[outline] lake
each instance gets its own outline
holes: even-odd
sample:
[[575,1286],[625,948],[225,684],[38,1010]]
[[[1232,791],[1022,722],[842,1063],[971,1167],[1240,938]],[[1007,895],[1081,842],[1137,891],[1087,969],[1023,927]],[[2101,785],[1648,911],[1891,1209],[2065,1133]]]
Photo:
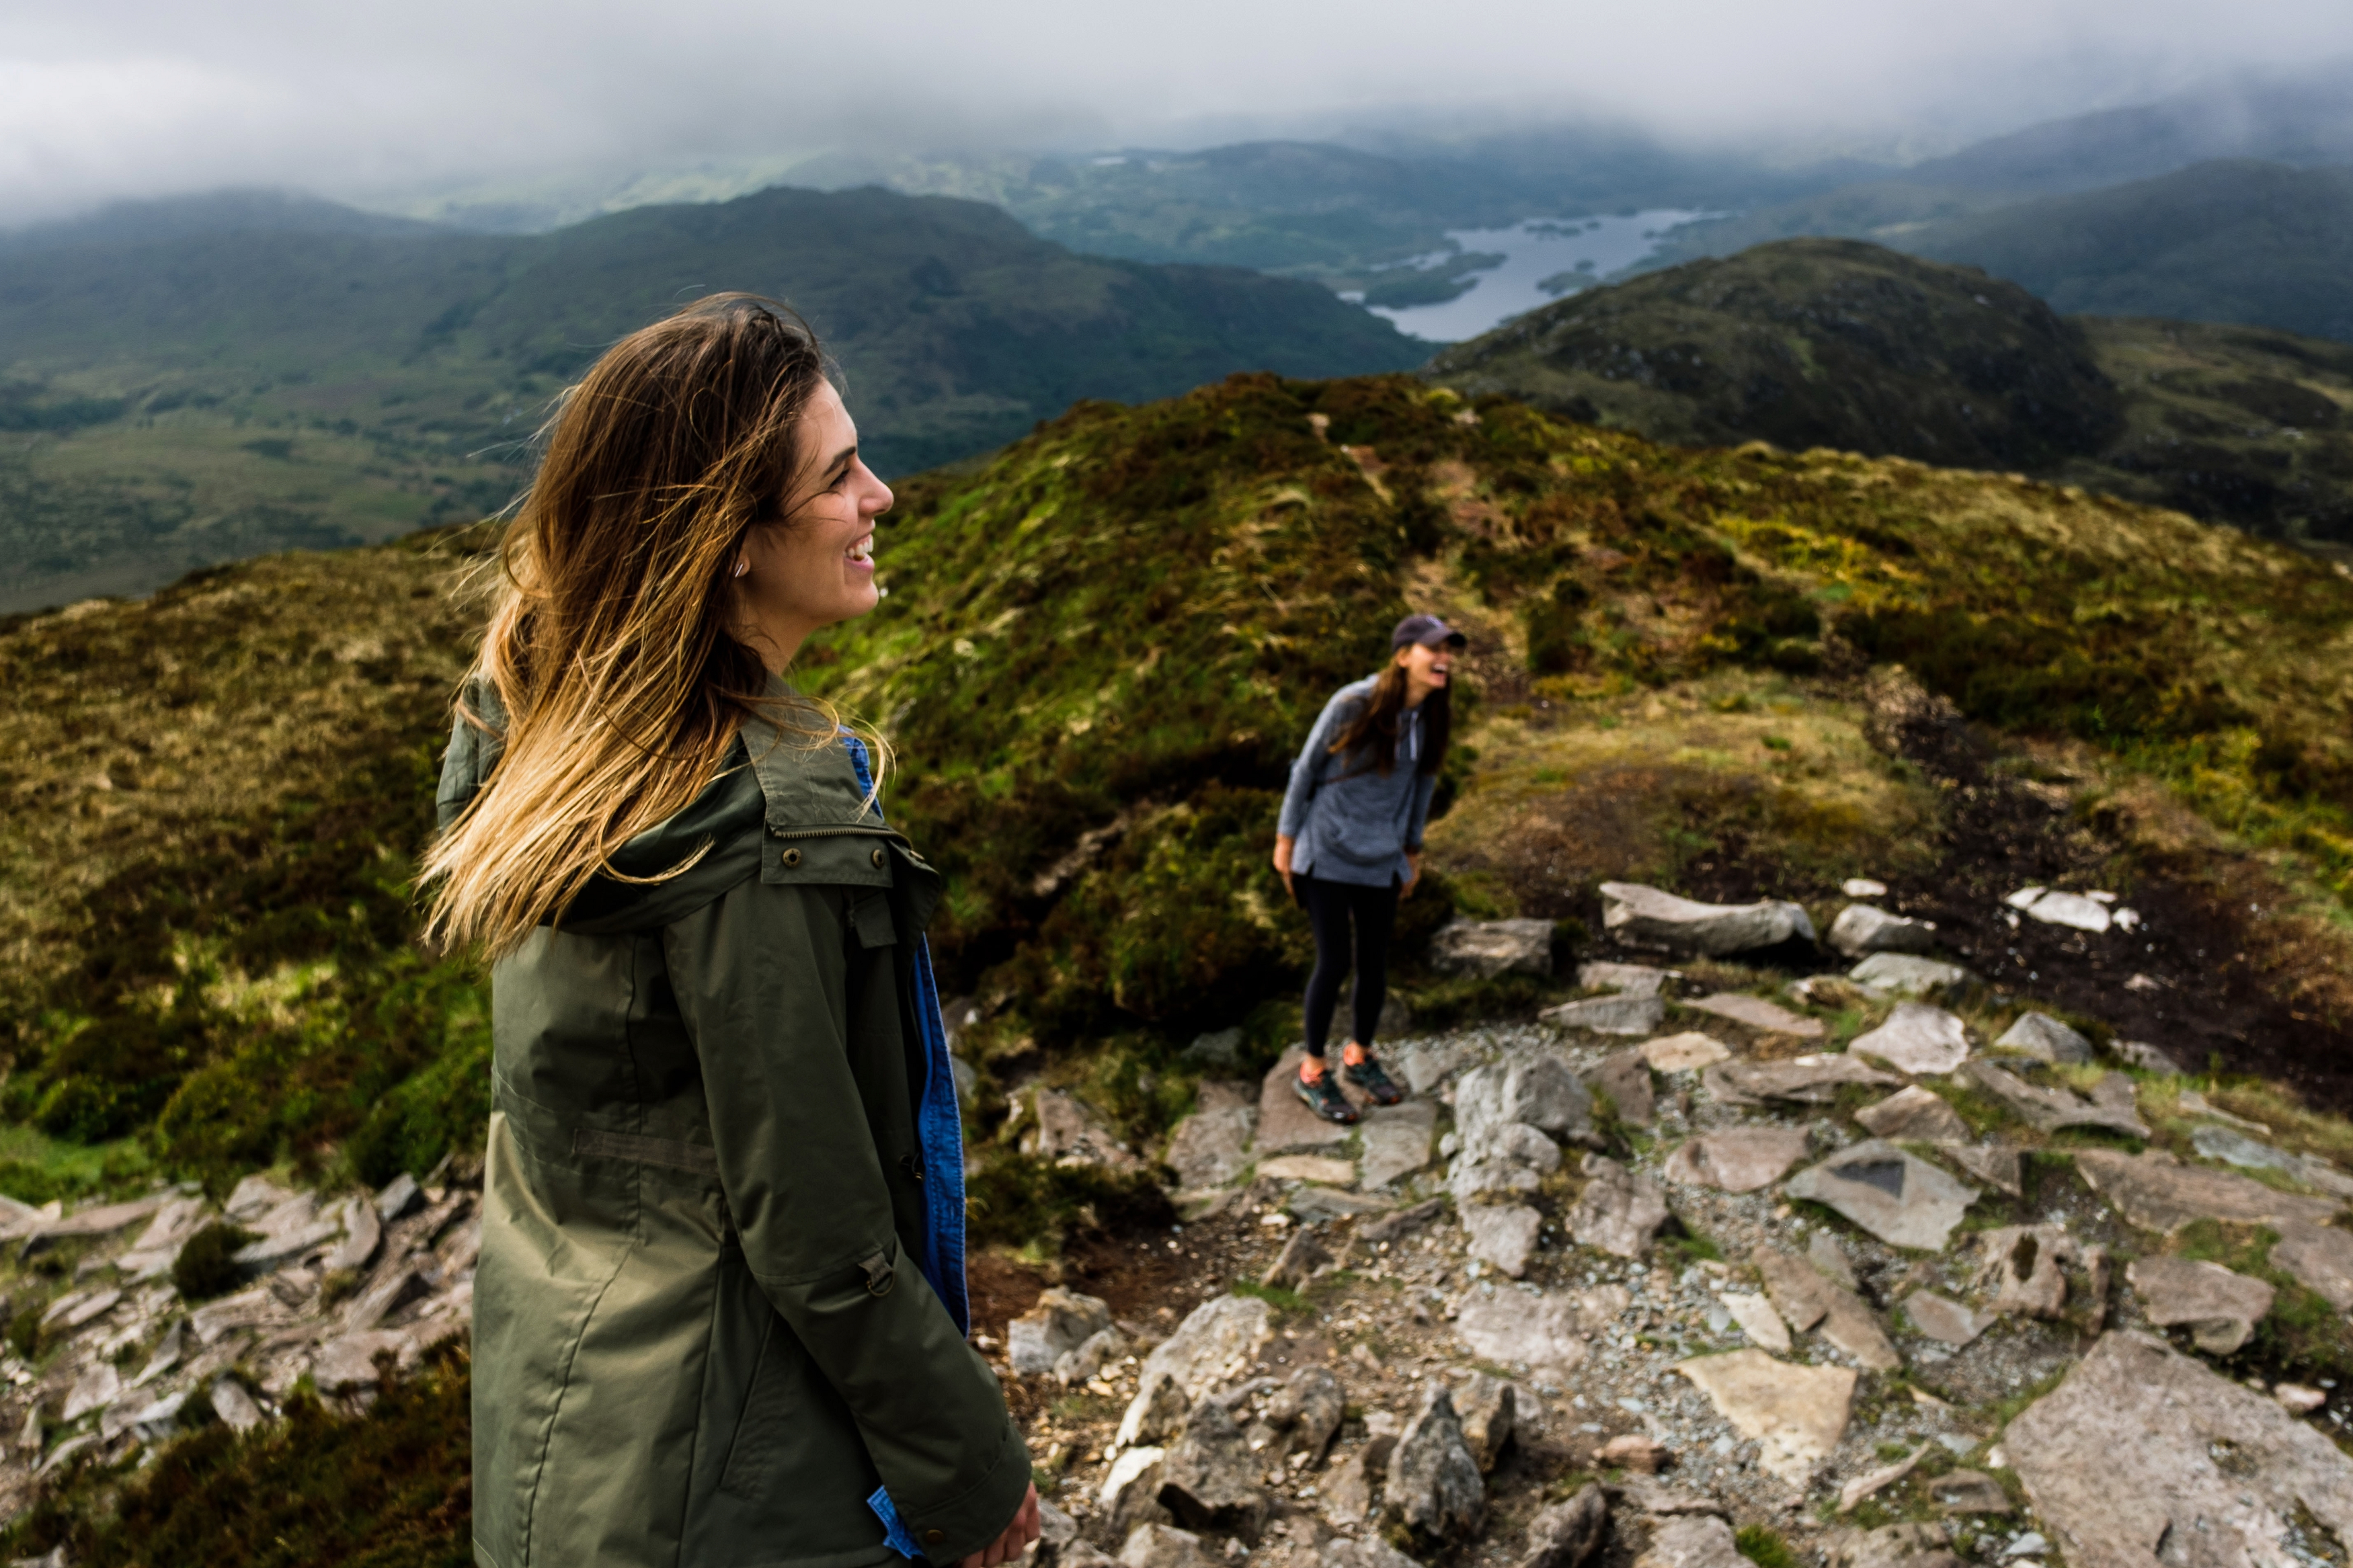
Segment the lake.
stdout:
[[[1668,229],[1720,214],[1685,209],[1655,209],[1627,215],[1564,219],[1530,219],[1506,228],[1448,231],[1461,253],[1501,254],[1507,258],[1501,265],[1480,272],[1469,290],[1444,303],[1398,308],[1371,307],[1409,334],[1436,342],[1454,342],[1477,336],[1511,319],[1577,290],[1558,284],[1560,275],[1582,273],[1588,282],[1600,282],[1653,255]],[[1399,265],[1425,268],[1442,264],[1455,252],[1440,252]],[[1541,285],[1555,279],[1552,292]]]

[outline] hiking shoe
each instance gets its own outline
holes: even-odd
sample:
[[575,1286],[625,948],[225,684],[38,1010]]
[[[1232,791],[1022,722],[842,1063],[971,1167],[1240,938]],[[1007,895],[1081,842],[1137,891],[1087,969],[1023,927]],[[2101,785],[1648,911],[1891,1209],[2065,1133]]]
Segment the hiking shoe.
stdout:
[[1312,1082],[1295,1076],[1293,1080],[1294,1091],[1316,1116],[1332,1122],[1346,1125],[1358,1121],[1358,1111],[1348,1102],[1328,1068],[1323,1075]]
[[1342,1072],[1347,1081],[1366,1090],[1377,1105],[1387,1106],[1398,1104],[1404,1097],[1403,1091],[1388,1076],[1377,1060],[1366,1055],[1360,1062],[1343,1064]]

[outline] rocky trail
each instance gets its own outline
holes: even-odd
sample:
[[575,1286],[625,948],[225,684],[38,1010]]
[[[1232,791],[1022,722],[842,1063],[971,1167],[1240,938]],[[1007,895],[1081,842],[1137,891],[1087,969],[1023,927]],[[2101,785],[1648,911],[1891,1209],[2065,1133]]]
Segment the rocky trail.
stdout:
[[[1584,994],[1532,1020],[1396,1040],[1384,1052],[1411,1097],[1346,1129],[1314,1121],[1289,1093],[1290,1055],[1257,1084],[1210,1081],[1162,1153],[1184,1221],[1166,1234],[1066,1256],[1059,1280],[995,1259],[979,1343],[1002,1367],[1056,1509],[1052,1552],[1065,1563],[1196,1568],[1205,1560],[1391,1568],[1405,1561],[1549,1567],[1727,1568],[1747,1561],[1869,1567],[2344,1563],[2353,1535],[2353,1486],[2337,1374],[2353,1369],[2353,1235],[2341,1226],[2353,1178],[2304,1142],[2201,1095],[2162,1048],[2118,1035],[2104,1047],[1969,966],[1898,897],[1863,884],[1827,933],[1793,904],[1709,906],[1626,884],[1603,889],[1603,944],[1577,974]],[[2137,974],[2152,924],[2123,902],[2028,883],[1973,913],[1971,930]],[[1021,1097],[1038,1153],[1073,1161],[1134,1161],[1076,1100],[1040,1087]],[[1438,944],[1457,964],[1499,970],[1549,963],[1547,921],[1458,922]],[[1838,965],[1780,966],[1813,943]]]
[[0,1514],[16,1514],[42,1481],[80,1457],[111,1464],[157,1451],[185,1431],[214,1421],[245,1432],[278,1416],[299,1388],[346,1411],[364,1411],[386,1375],[415,1367],[427,1349],[470,1330],[473,1268],[480,1246],[479,1172],[447,1160],[422,1182],[404,1174],[382,1190],[323,1205],[314,1193],[289,1191],[259,1174],[246,1178],[216,1206],[194,1191],[174,1189],[69,1213],[0,1199],[0,1239],[19,1267],[5,1305],[7,1347],[0,1355],[0,1419],[10,1436],[0,1456]]
[[[1036,1158],[1168,1173],[1179,1222],[1162,1234],[1081,1236],[1048,1263],[993,1253],[975,1261],[976,1343],[1000,1370],[1050,1504],[1049,1566],[1399,1568],[1406,1562],[1524,1568],[1728,1568],[1747,1562],[1857,1568],[2347,1563],[2353,1500],[2337,1377],[2353,1371],[2352,1181],[2309,1115],[2275,1128],[2200,1090],[2164,1047],[2100,1029],[2101,1043],[2014,995],[1996,960],[2038,953],[2037,998],[2084,973],[2142,974],[2164,921],[2093,889],[1946,886],[1929,900],[1859,880],[1826,931],[1795,903],[1699,904],[1641,885],[1607,884],[1575,995],[1535,1018],[1397,1038],[1383,1052],[1410,1096],[1343,1128],[1313,1119],[1290,1091],[1295,1050],[1256,1082],[1211,1076],[1164,1148],[1128,1149],[1081,1100],[1039,1083],[1014,1094],[1009,1135]],[[16,1260],[0,1377],[0,1503],[13,1513],[79,1456],[121,1464],[207,1422],[257,1427],[301,1390],[350,1411],[469,1321],[480,1173],[440,1170],[329,1202],[250,1175],[218,1206],[179,1188],[72,1212],[10,1205],[0,1221]],[[1545,970],[1554,960],[1552,922],[1513,919],[1443,928],[1435,962],[1472,974]],[[1235,1040],[1208,1037],[1193,1056],[1231,1063]]]

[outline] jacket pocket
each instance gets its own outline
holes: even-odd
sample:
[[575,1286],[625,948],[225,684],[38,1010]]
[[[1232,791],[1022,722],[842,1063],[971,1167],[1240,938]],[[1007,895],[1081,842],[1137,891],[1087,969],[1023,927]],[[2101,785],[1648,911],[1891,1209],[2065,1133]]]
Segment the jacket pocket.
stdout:
[[771,1313],[750,1386],[719,1484],[720,1490],[748,1500],[758,1500],[770,1487],[786,1447],[793,1415],[792,1397],[794,1380],[790,1364],[798,1347],[783,1318]]

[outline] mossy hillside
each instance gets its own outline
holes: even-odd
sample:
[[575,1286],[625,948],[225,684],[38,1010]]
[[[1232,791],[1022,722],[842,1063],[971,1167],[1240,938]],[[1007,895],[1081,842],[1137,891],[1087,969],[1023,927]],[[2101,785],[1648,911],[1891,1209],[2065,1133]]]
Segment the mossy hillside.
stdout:
[[[1386,657],[1385,629],[1410,605],[1461,616],[1478,630],[1451,795],[1488,778],[1535,801],[1559,777],[1662,766],[1692,784],[1700,817],[1624,865],[1578,864],[1568,882],[1679,863],[1728,822],[1817,882],[1903,854],[1925,804],[1916,783],[1866,755],[1827,675],[1869,657],[1904,661],[1985,721],[2059,734],[2194,804],[2311,887],[2344,889],[2353,861],[2342,670],[2353,584],[2309,558],[2168,514],[2012,479],[1829,454],[1676,450],[1396,377],[1316,384],[1249,375],[1140,409],[1083,404],[976,470],[911,481],[885,540],[882,608],[810,647],[800,678],[881,725],[901,752],[888,807],[949,878],[934,935],[945,980],[987,1004],[975,1050],[1076,1058],[1115,1046],[1157,1073],[1195,1029],[1243,1021],[1275,1034],[1306,959],[1305,928],[1265,864],[1277,801],[1296,743],[1329,691]],[[0,642],[18,686],[5,931],[16,951],[10,1112],[79,1140],[139,1132],[167,1170],[223,1176],[273,1158],[346,1156],[366,1174],[429,1162],[482,1114],[487,1027],[479,974],[416,948],[408,879],[475,611],[447,594],[464,551],[443,542],[256,563],[195,580],[142,605],[106,605],[13,624]],[[1182,1100],[1158,1090],[1110,1097],[1151,1121]],[[1465,907],[1499,908],[1463,863]],[[1669,735],[1689,707],[1709,734]]]
[[2147,318],[2064,317],[2017,283],[1849,239],[1799,239],[1758,246],[1725,259],[1700,260],[1575,295],[1437,354],[1422,374],[1468,395],[1505,394],[1567,415],[1678,443],[1728,446],[1760,438],[1795,451],[1821,446],[1970,468],[2015,469],[2263,532],[2344,545],[2353,535],[2353,347],[2278,331]]
[[[472,965],[418,949],[408,883],[429,818],[438,753],[474,618],[450,588],[464,541],[439,534],[396,547],[278,558],[195,576],[138,605],[93,604],[0,627],[0,668],[20,698],[5,713],[9,807],[0,820],[0,941],[5,943],[6,1114],[58,1137],[85,1143],[140,1132],[166,1170],[223,1180],[288,1152],[311,1163],[357,1131],[359,1162],[372,1176],[435,1157],[454,1129],[472,1130],[484,1112],[487,1006]],[[48,1157],[60,1176],[101,1177]]]

